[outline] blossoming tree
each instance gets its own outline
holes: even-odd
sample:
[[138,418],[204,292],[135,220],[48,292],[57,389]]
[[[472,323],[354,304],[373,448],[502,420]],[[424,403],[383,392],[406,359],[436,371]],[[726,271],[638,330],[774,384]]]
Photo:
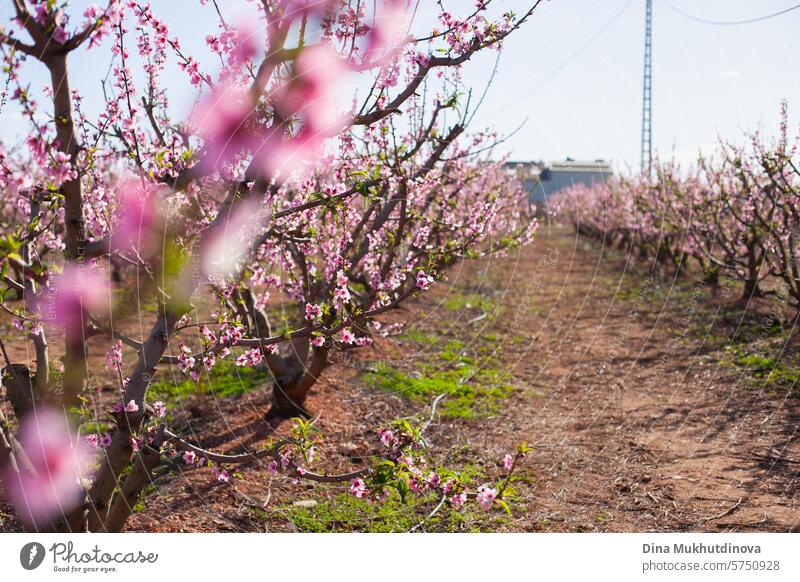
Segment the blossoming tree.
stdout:
[[[480,152],[489,151],[496,137],[489,132],[465,136],[473,107],[460,77],[462,66],[481,50],[495,49],[532,15],[541,0],[534,1],[520,13],[493,14],[492,0],[478,1],[460,16],[443,10],[427,34],[415,37],[412,17],[420,3],[407,0],[265,0],[247,3],[248,17],[231,23],[215,1],[200,0],[196,10],[219,25],[207,38],[203,56],[191,54],[148,3],[116,0],[86,9],[80,24],[65,3],[49,0],[13,0],[14,18],[0,34],[7,81],[6,98],[20,110],[30,130],[23,147],[4,143],[0,153],[3,234],[0,255],[4,288],[1,305],[33,348],[35,364],[14,363],[3,345],[3,384],[15,418],[0,417],[0,458],[7,497],[28,528],[63,531],[121,531],[154,468],[165,458],[211,466],[218,480],[230,479],[225,465],[263,459],[269,470],[324,482],[345,481],[357,497],[437,491],[457,507],[471,497],[487,508],[501,501],[504,484],[468,492],[456,474],[425,474],[419,430],[402,421],[382,429],[375,463],[354,473],[336,475],[311,473],[316,432],[304,405],[306,394],[328,363],[331,352],[370,344],[378,316],[430,287],[456,259],[503,252],[529,239],[536,225],[526,214],[525,194]],[[148,388],[162,365],[176,365],[193,380],[227,357],[240,366],[266,366],[274,376],[273,417],[296,417],[290,436],[264,449],[240,455],[221,455],[200,448],[164,425],[164,404],[148,400]],[[91,338],[105,338],[109,365],[119,377],[119,396],[111,405],[94,399],[88,366]],[[68,62],[85,50],[108,56],[111,66],[99,97],[74,86]],[[131,287],[137,300],[153,300],[158,308],[141,339],[122,333],[117,322],[131,312]],[[111,418],[116,429],[78,442],[74,437],[82,419]],[[180,84],[193,91],[191,111],[181,113],[170,100]],[[272,295],[293,305],[279,322],[267,310]],[[33,86],[27,76],[43,66],[50,75],[49,86]],[[51,366],[50,341],[63,341],[62,366]],[[196,322],[196,302],[213,302],[210,319]],[[503,461],[509,474],[527,449]],[[134,363],[123,362],[123,344],[136,350]]]
[[[768,140],[758,132],[747,135],[745,146],[721,142],[713,158],[700,157],[693,167],[684,170],[673,163],[657,163],[653,180],[647,175],[612,179],[606,183],[574,187],[560,194],[556,204],[580,232],[612,242],[651,262],[652,270],[662,265],[670,268],[673,274],[696,268],[716,289],[721,274],[742,284],[741,301],[745,303],[767,293],[776,293],[789,298],[788,304],[796,310],[800,307],[800,272],[797,267],[800,176],[797,159],[798,139],[790,136],[787,125],[787,111],[784,103],[777,137]],[[763,283],[771,279],[768,290]]]

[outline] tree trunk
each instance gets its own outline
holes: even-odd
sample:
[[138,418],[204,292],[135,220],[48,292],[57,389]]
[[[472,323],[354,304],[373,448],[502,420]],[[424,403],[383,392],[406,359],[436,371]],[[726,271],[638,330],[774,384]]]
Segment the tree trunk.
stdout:
[[[298,416],[308,418],[313,416],[305,407],[305,401],[309,392],[327,365],[329,347],[313,348],[306,366],[302,369],[292,368],[291,372],[281,375],[276,375],[273,390],[273,404],[268,414],[269,417],[289,418]],[[289,358],[294,359],[296,355],[292,354]]]
[[10,402],[18,420],[25,416],[35,408],[41,404],[42,399],[42,395],[37,388],[37,385],[29,368],[23,364],[12,364],[3,368],[0,384],[6,388],[6,397]]
[[124,480],[116,497],[112,503],[104,524],[105,531],[117,533],[122,531],[145,487],[153,481],[152,477],[153,471],[160,461],[159,442],[152,447],[144,446],[133,462],[133,468]]
[[[76,163],[80,149],[74,132],[73,107],[67,67],[67,53],[48,56],[44,61],[50,72],[53,95],[55,125],[59,151],[70,155],[72,163]],[[78,406],[88,373],[84,325],[79,326],[68,326],[65,330],[65,348],[63,385],[56,387],[57,391],[63,392],[63,403],[65,407]],[[85,245],[83,229],[82,198],[80,175],[75,179],[66,181],[60,186],[64,197],[65,245],[65,252],[67,260],[80,263]]]
[[752,298],[762,296],[758,287],[758,280],[754,278],[750,278],[745,281],[743,291],[741,299],[741,302],[746,303]]

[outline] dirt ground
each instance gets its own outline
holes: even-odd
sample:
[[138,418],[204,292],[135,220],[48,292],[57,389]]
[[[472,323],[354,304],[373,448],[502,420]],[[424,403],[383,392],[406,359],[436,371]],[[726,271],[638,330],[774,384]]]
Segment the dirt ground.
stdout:
[[[320,449],[324,468],[334,471],[350,470],[376,449],[375,427],[395,417],[431,418],[426,435],[437,463],[458,467],[474,464],[489,478],[500,476],[499,459],[523,439],[533,448],[516,483],[511,516],[493,521],[478,514],[454,526],[424,519],[430,508],[417,511],[417,531],[453,531],[476,529],[501,531],[789,531],[800,523],[800,456],[798,400],[793,390],[779,390],[724,362],[725,341],[718,338],[731,322],[720,315],[731,312],[690,281],[679,284],[645,277],[624,255],[577,237],[570,229],[542,226],[535,243],[505,258],[463,263],[447,280],[386,320],[405,323],[404,334],[378,340],[375,347],[349,354],[327,370],[307,403],[328,438]],[[215,483],[206,470],[180,469],[165,476],[130,522],[127,531],[303,531],[291,514],[306,506],[310,515],[319,502],[336,503],[343,486],[295,485],[270,477],[263,466],[253,464],[238,468],[241,477],[232,484]],[[480,352],[484,362],[511,375],[512,390],[492,411],[472,418],[444,417],[427,404],[365,385],[359,374],[381,363],[412,371],[423,361],[429,361],[455,337],[466,351]],[[271,396],[267,387],[234,398],[186,397],[179,406],[190,435],[202,445],[224,453],[262,447],[276,430],[263,418]],[[368,529],[357,523],[328,522],[331,531]],[[452,297],[474,297],[460,309],[453,309]],[[411,341],[414,330],[434,341]],[[411,529],[398,522],[397,531]]]

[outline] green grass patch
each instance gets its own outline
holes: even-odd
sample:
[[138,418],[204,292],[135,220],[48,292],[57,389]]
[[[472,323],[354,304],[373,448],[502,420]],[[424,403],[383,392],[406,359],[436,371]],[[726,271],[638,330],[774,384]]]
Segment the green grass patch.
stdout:
[[404,503],[397,499],[392,498],[382,503],[368,501],[343,493],[328,501],[323,501],[312,507],[300,507],[288,505],[275,509],[275,513],[285,513],[286,517],[299,531],[312,533],[335,532],[362,532],[377,533],[406,532],[424,522],[420,529],[430,532],[492,532],[500,528],[507,518],[505,514],[495,511],[485,512],[473,507],[466,507],[457,512],[445,505],[432,518],[426,519],[438,503],[438,499],[424,498],[413,498]]
[[199,381],[194,381],[177,374],[175,380],[169,380],[165,379],[152,383],[148,389],[150,401],[163,400],[168,406],[191,394],[208,394],[218,397],[231,397],[241,395],[264,385],[271,377],[269,370],[247,366],[241,367],[235,366],[232,362],[218,361],[210,373],[201,375]]
[[441,336],[428,333],[419,328],[414,328],[404,331],[398,338],[402,340],[407,340],[426,345],[433,345],[441,340]]
[[[778,395],[777,388],[792,388],[790,396],[794,398],[800,398],[800,387],[797,382],[800,378],[800,364],[796,360],[788,361],[777,353],[773,354],[768,352],[757,353],[753,351],[749,351],[747,346],[733,345],[725,348],[725,355],[722,360],[724,364],[737,368],[744,369],[750,374],[756,385],[768,388],[770,394]],[[775,351],[779,353],[779,348],[775,345]]]
[[362,378],[369,386],[402,395],[414,403],[423,404],[442,394],[447,395],[438,408],[443,416],[456,418],[470,418],[484,416],[497,412],[502,401],[509,396],[513,389],[510,385],[512,375],[486,365],[488,362],[478,362],[464,354],[462,343],[452,339],[432,362],[427,362],[420,365],[417,372],[410,374],[399,369],[383,365],[362,374]]
[[486,297],[478,294],[472,294],[472,295],[456,293],[452,293],[447,296],[443,303],[444,308],[451,311],[461,311],[473,309],[478,309],[487,313],[493,313],[496,307],[495,303]]
[[735,362],[739,367],[743,367],[750,371],[755,378],[764,380],[768,383],[774,383],[782,385],[791,385],[796,383],[800,377],[800,369],[788,366],[776,358],[754,354],[747,354],[736,358]]

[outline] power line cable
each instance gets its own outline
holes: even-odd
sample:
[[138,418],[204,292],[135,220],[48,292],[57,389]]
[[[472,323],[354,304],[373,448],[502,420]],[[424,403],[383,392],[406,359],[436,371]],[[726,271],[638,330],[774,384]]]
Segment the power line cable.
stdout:
[[697,22],[710,25],[725,26],[743,25],[763,21],[785,14],[800,8],[800,3],[777,12],[754,18],[735,21],[719,21],[702,18],[688,13],[677,7],[667,0],[663,1],[673,10],[684,17]]
[[575,61],[576,59],[608,30],[636,0],[630,0],[599,29],[594,33],[577,49],[566,59],[548,73],[545,77],[541,79],[532,87],[516,98],[518,99],[523,98],[539,89],[559,74]]

